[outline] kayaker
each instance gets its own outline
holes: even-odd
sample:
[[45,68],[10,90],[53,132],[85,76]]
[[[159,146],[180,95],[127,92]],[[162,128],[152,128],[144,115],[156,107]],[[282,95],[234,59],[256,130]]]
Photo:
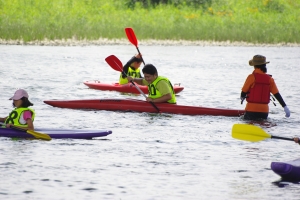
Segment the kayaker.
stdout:
[[158,76],[158,74],[157,70],[155,66],[151,64],[147,64],[143,67],[142,71],[144,75],[144,78],[136,78],[129,76],[127,77],[128,81],[133,81],[141,85],[147,85],[148,87],[148,96],[145,101],[151,102],[149,101],[156,103],[161,103],[165,102],[174,104],[176,103],[176,99],[174,90],[171,82],[166,77]]
[[[142,62],[141,56],[142,55],[138,54],[134,56],[123,66],[123,70],[127,76],[130,76],[136,78],[142,78],[142,76],[140,72],[140,66]],[[123,85],[128,83],[128,80],[121,72],[119,80],[119,84]]]
[[267,119],[269,111],[268,103],[270,102],[270,93],[272,93],[284,109],[285,115],[286,117],[290,117],[290,111],[279,92],[274,80],[270,74],[266,74],[267,70],[266,65],[270,61],[266,61],[266,57],[261,55],[254,55],[253,59],[249,60],[249,65],[254,66],[254,70],[247,78],[242,88],[241,94],[240,99],[241,97],[241,104],[246,98],[247,103],[246,105],[244,119],[251,120]]
[[35,111],[32,109],[27,107],[34,105],[28,100],[29,96],[27,92],[23,89],[18,89],[14,94],[9,100],[13,100],[13,105],[15,108],[9,115],[9,116],[2,118],[0,118],[0,122],[4,122],[7,128],[8,128],[12,125],[20,127],[25,129],[26,130],[34,130],[34,126],[33,123],[35,115]]
[[293,138],[296,144],[297,142],[300,146],[300,139],[298,137],[294,137],[296,138]]

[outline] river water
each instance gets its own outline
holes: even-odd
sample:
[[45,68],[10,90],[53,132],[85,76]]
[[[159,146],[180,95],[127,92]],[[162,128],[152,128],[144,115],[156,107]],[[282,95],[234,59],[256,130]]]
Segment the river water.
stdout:
[[[271,161],[286,161],[299,157],[300,146],[291,141],[269,139],[254,143],[233,139],[231,135],[232,125],[238,123],[250,123],[239,117],[205,116],[193,116],[88,110],[77,110],[57,108],[44,104],[43,100],[56,99],[136,98],[144,100],[144,96],[130,96],[114,92],[89,89],[82,82],[88,80],[98,80],[109,83],[118,81],[119,73],[108,66],[104,59],[113,53],[124,63],[137,52],[133,45],[73,46],[10,46],[0,45],[0,80],[1,84],[0,107],[0,117],[6,117],[12,108],[10,99],[16,88],[23,88],[27,90],[36,111],[35,127],[85,129],[108,129],[114,131],[111,135],[91,140],[76,140],[72,139],[44,141],[36,140],[16,140],[0,137],[0,199],[160,199],[299,199],[300,184],[282,181],[270,168]],[[221,108],[243,109],[245,105],[241,105],[239,98],[241,88],[248,74],[254,69],[247,64],[254,54],[264,54],[270,62],[268,66],[268,73],[273,75],[280,92],[291,111],[291,118],[285,118],[283,109],[277,101],[275,107],[271,102],[269,118],[266,122],[256,124],[272,135],[287,137],[299,136],[300,122],[299,114],[300,110],[300,82],[299,78],[300,48],[296,47],[166,46],[139,46],[146,63],[152,63],[157,67],[159,74],[167,77],[174,83],[181,83],[185,88],[177,97],[178,104]]]

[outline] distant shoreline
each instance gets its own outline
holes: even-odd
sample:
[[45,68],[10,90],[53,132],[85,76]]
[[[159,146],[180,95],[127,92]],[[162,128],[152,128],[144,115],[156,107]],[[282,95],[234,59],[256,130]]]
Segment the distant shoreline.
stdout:
[[[279,43],[275,44],[259,43],[236,42],[224,41],[221,42],[217,41],[199,41],[177,40],[139,40],[139,45],[152,46],[156,45],[167,46],[181,46],[179,45],[186,46],[237,46],[270,47],[300,47],[300,44],[296,43]],[[43,46],[89,46],[93,45],[97,46],[108,45],[132,45],[127,39],[113,39],[101,38],[97,40],[78,40],[74,39],[58,40],[48,40],[46,39],[42,41],[33,41],[25,42],[21,40],[4,40],[0,39],[0,45],[20,45]]]

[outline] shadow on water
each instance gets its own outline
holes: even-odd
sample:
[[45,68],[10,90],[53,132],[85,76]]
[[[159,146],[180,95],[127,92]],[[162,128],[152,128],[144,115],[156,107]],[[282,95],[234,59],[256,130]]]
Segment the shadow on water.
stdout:
[[299,179],[298,181],[293,180],[289,180],[281,179],[279,180],[271,183],[274,185],[279,187],[280,188],[287,187],[291,185],[291,184],[295,184],[300,185]]

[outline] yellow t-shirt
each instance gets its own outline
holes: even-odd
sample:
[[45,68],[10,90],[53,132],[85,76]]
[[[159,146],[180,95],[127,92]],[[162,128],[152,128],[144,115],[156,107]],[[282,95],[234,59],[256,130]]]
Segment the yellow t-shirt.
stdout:
[[[159,81],[156,86],[159,91],[162,95],[165,95],[169,93],[171,94],[172,93],[167,82],[163,80],[161,81]],[[149,85],[149,84],[144,78],[143,81],[143,85]]]

